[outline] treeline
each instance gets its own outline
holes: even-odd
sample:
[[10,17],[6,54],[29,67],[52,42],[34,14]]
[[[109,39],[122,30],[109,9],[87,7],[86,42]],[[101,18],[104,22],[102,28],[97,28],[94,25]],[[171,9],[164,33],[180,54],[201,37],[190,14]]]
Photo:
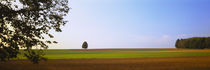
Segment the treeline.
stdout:
[[192,37],[194,38],[182,39],[177,39],[176,44],[175,43],[176,48],[181,48],[194,49],[201,49],[210,48],[210,37]]

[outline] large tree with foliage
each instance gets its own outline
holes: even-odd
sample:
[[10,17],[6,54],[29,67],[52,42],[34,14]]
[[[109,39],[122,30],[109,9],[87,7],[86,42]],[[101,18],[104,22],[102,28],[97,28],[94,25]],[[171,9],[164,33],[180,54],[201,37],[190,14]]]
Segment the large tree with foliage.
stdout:
[[[55,41],[47,40],[45,39],[48,35],[51,39],[54,36],[48,32],[51,30],[53,30],[57,32],[61,32],[62,31],[60,27],[67,23],[68,22],[64,20],[64,16],[66,16],[69,10],[68,4],[68,0],[0,0],[0,60],[2,61],[6,61],[12,58],[16,58],[19,53],[19,49],[24,49],[24,56],[35,63],[37,63],[42,59],[44,59],[43,56],[44,55],[43,50],[48,48],[47,44],[56,43],[58,43]],[[35,50],[32,49],[35,48],[39,48]]]

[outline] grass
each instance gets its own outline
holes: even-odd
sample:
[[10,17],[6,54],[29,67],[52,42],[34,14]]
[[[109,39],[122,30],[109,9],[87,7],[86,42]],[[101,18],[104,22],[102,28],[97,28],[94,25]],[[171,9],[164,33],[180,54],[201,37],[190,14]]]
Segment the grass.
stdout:
[[[81,59],[98,58],[145,58],[162,57],[179,57],[196,56],[210,56],[210,51],[209,49],[204,52],[201,52],[204,50],[186,49],[182,50],[174,49],[160,49],[162,50],[158,49],[154,50],[155,49],[151,50],[146,49],[132,50],[110,50],[112,49],[108,50],[93,50],[95,51],[89,50],[74,50],[64,49],[60,50],[57,49],[53,50],[46,50],[46,55],[44,56],[50,59]],[[19,58],[21,59],[25,59],[24,57],[20,56]]]
[[45,56],[48,57],[50,59],[64,59],[79,58],[142,58],[157,57],[175,57],[190,56],[210,56],[210,53],[196,53],[180,52],[167,52],[169,53],[161,52],[147,52],[143,53],[121,53],[105,54],[50,54]]
[[[50,59],[47,61],[41,61],[40,64],[36,64],[36,65],[32,64],[29,60],[14,60],[6,62],[0,62],[0,70],[15,70],[13,69],[20,70],[209,70],[210,68],[210,49],[93,49],[83,50],[79,49],[75,50],[64,49],[60,50],[56,49],[54,50],[49,49],[51,50],[46,50],[46,55],[44,56]],[[18,56],[22,59],[26,59],[21,56]],[[196,56],[197,57],[192,57],[192,56]],[[169,57],[171,58],[166,58]]]

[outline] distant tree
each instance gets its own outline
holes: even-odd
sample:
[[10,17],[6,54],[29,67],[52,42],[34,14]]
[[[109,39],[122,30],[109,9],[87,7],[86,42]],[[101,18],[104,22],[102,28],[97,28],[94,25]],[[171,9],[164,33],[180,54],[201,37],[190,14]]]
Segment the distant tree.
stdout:
[[175,47],[178,48],[180,47],[177,45],[179,45],[179,41],[180,41],[178,38],[175,44]]
[[85,41],[82,45],[83,50],[84,49],[87,49],[88,47],[88,43]]
[[194,38],[183,39],[179,39],[177,40],[175,45],[177,49],[178,48],[182,48],[195,49],[201,49],[210,48],[210,37],[192,37]]
[[205,41],[205,48],[210,48],[210,38],[206,38]]
[[[24,49],[24,56],[26,57],[35,63],[37,63],[42,59],[46,59],[42,57],[44,54],[42,50],[48,48],[47,44],[56,43],[58,43],[55,41],[50,41],[45,39],[46,36],[49,36],[51,38],[55,37],[48,32],[51,30],[56,30],[54,31],[59,32],[63,31],[59,28],[68,22],[64,21],[63,18],[68,13],[69,9],[68,4],[68,0],[0,0],[0,60],[2,61],[6,61],[12,58],[16,58],[19,53],[19,48]],[[35,48],[40,48],[36,50],[32,49]]]

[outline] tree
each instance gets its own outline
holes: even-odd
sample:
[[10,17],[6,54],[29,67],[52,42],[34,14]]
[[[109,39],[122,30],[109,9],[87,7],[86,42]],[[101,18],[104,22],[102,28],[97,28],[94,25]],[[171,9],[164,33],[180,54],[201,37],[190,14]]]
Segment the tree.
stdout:
[[177,49],[178,48],[182,48],[193,49],[201,49],[210,48],[210,37],[192,37],[194,38],[183,39],[179,39],[177,40],[175,45]]
[[87,49],[88,47],[88,43],[86,41],[82,44],[82,48]]
[[[68,4],[68,0],[1,0],[0,3],[0,60],[2,61],[6,61],[17,57],[17,54],[20,54],[19,50],[24,48],[24,56],[35,63],[37,63],[41,60],[46,58],[43,57],[44,54],[43,50],[48,48],[47,44],[56,43],[58,43],[55,41],[48,40],[44,39],[48,36],[51,38],[55,37],[53,35],[49,33],[50,30],[54,30],[55,32],[59,32],[63,31],[59,28],[67,23],[68,22],[63,19],[67,14],[69,10]],[[35,48],[39,48],[35,50],[32,49]]]
[[178,38],[175,44],[175,47],[178,48],[179,48],[179,42],[180,40]]

